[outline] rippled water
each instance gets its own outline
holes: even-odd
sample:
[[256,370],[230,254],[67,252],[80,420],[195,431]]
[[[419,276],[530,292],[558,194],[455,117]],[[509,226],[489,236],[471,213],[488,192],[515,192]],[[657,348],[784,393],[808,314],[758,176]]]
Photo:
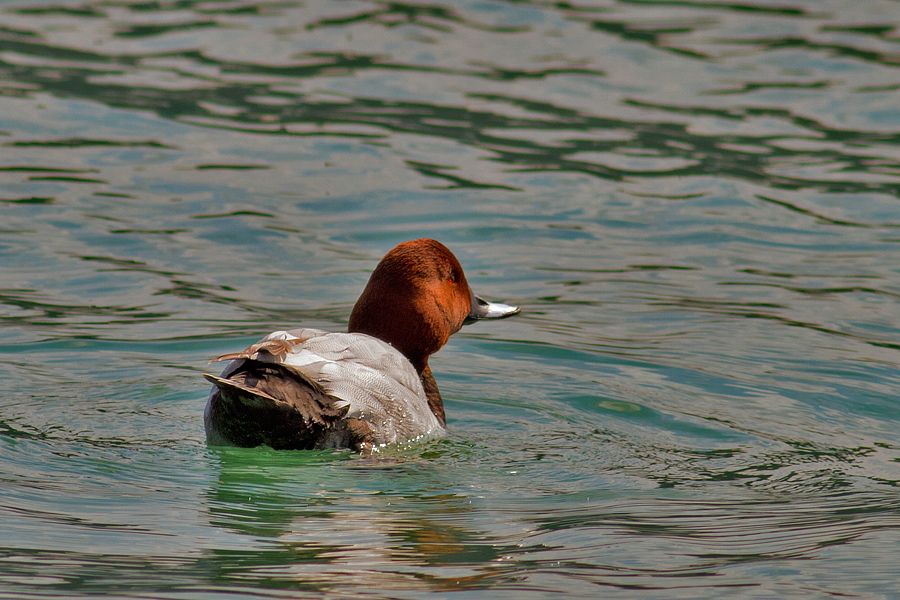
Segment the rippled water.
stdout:
[[[316,594],[405,597],[426,591],[516,598],[548,595],[685,597],[896,596],[900,547],[900,144],[900,4],[891,0],[502,2],[78,1],[6,1],[0,8],[0,591],[3,597],[291,597]],[[458,254],[479,293],[525,307],[520,318],[468,327],[431,361],[445,396],[451,433],[448,439],[374,463],[345,454],[206,448],[202,428],[207,357],[239,348],[275,328],[300,325],[340,330],[373,265],[395,242],[425,235],[440,238]]]

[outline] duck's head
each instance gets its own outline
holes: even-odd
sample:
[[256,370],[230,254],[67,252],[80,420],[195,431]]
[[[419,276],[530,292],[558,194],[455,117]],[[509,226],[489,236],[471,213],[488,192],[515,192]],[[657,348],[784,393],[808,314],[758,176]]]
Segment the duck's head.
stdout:
[[429,356],[443,346],[450,336],[466,324],[481,319],[507,317],[519,313],[518,307],[488,302],[475,295],[470,288],[460,263],[448,248],[433,239],[417,239],[399,244],[385,255],[375,269],[351,313],[348,331],[368,334],[388,342],[405,355],[420,373],[425,369]]

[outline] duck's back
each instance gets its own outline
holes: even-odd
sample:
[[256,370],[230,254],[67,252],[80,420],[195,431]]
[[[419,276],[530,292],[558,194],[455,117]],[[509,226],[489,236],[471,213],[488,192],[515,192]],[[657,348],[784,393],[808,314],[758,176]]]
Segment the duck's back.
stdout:
[[374,337],[357,333],[327,333],[313,328],[274,332],[240,353],[223,357],[233,359],[220,376],[206,376],[215,386],[211,392],[205,415],[207,437],[211,443],[227,443],[244,446],[266,444],[276,448],[376,447],[443,433],[443,428],[429,407],[419,376],[410,362],[392,346]]

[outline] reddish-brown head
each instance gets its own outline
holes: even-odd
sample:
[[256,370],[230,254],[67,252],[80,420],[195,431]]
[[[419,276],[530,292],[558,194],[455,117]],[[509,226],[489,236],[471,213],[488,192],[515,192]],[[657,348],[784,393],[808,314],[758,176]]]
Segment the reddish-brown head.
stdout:
[[388,342],[405,355],[420,374],[427,365],[428,357],[442,347],[450,336],[471,320],[479,318],[499,318],[517,313],[519,308],[487,303],[474,295],[470,289],[461,265],[452,252],[439,242],[424,238],[401,243],[388,252],[374,270],[351,315],[347,331],[368,334]]

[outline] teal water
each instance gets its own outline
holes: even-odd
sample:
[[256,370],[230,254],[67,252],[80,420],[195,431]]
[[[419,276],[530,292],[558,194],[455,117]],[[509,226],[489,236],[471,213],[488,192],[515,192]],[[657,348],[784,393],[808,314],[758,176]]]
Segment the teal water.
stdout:
[[[0,6],[0,597],[255,598],[334,596],[437,597],[898,597],[900,527],[900,4],[891,0],[494,2],[30,1]],[[209,356],[239,349],[272,329],[301,325],[340,331],[373,266],[394,243],[421,236],[437,237],[457,253],[478,293],[524,307],[519,318],[468,327],[431,361],[444,394],[451,433],[447,439],[373,462],[346,454],[207,448],[202,423]]]

